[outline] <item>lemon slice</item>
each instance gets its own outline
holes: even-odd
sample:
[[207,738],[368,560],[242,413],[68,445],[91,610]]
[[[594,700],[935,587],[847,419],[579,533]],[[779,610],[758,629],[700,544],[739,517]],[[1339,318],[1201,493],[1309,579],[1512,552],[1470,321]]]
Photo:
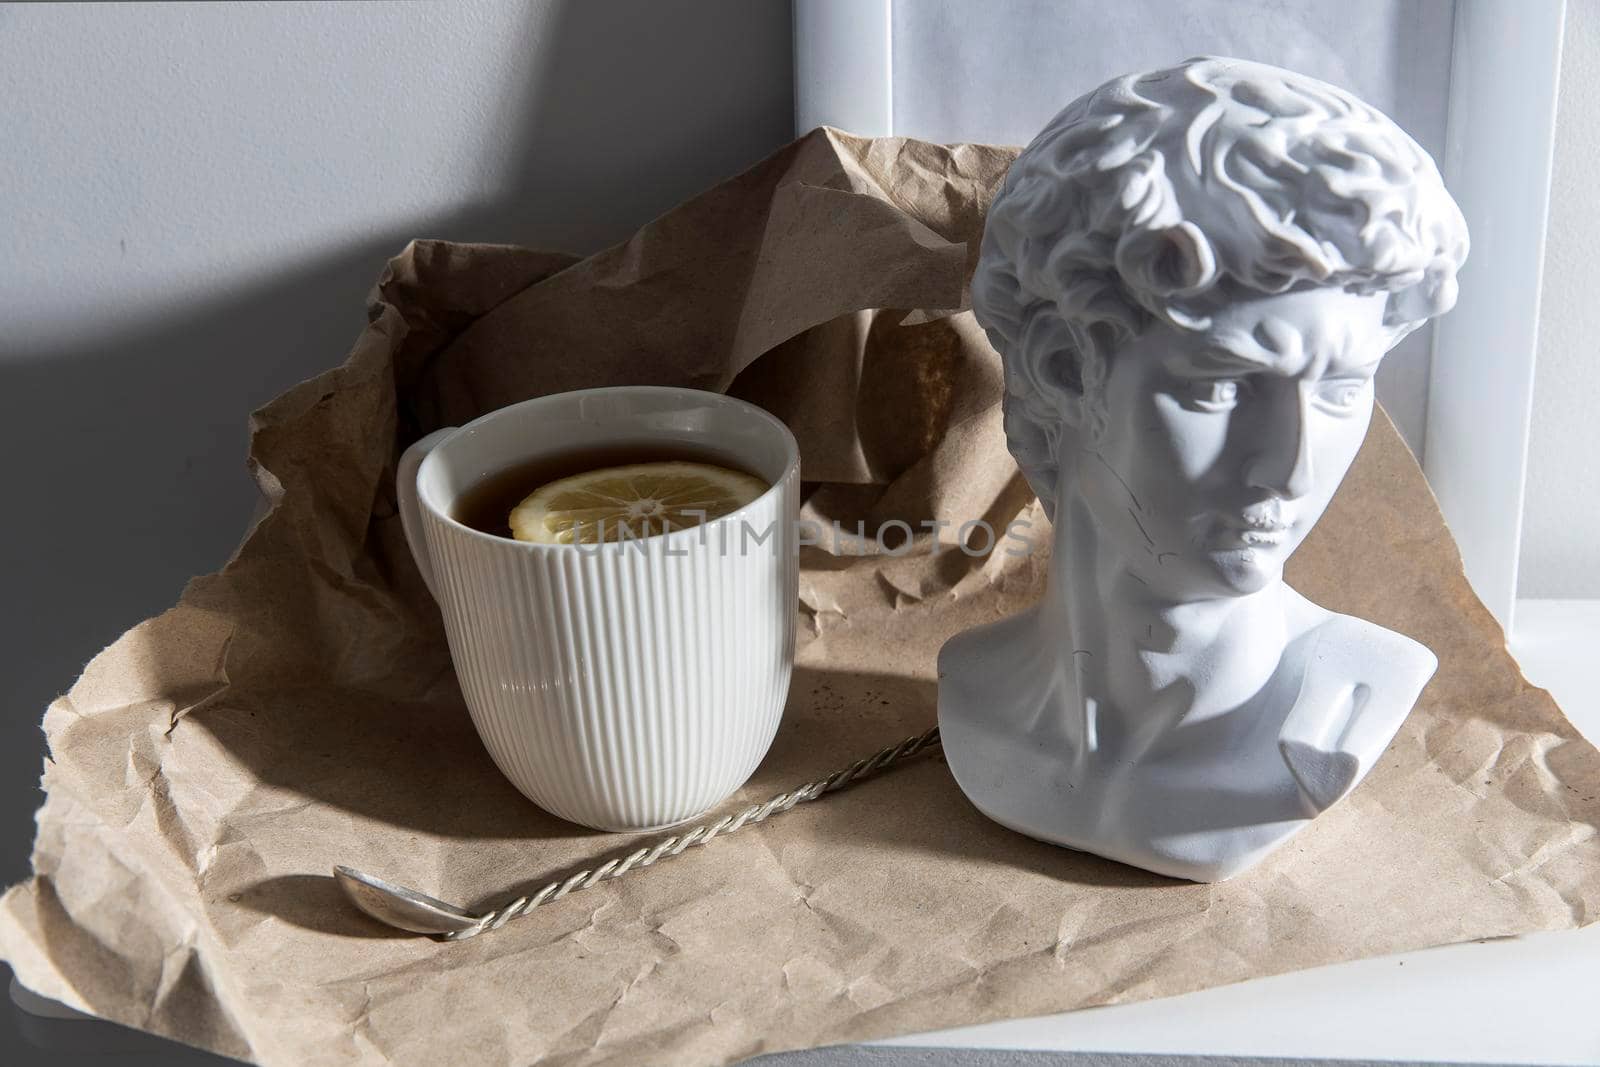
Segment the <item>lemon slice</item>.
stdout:
[[595,543],[645,537],[693,527],[725,515],[757,499],[769,486],[751,475],[708,464],[674,461],[632,464],[599,469],[563,478],[538,488],[511,511],[508,522],[515,540],[548,544]]

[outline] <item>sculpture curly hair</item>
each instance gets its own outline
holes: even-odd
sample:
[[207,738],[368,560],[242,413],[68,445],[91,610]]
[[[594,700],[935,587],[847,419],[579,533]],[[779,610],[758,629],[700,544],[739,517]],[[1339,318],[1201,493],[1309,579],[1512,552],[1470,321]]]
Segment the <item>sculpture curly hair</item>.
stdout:
[[1019,155],[991,206],[973,285],[973,310],[1005,363],[1007,444],[1052,518],[1062,424],[1069,403],[1091,424],[1104,416],[1099,396],[1111,355],[1157,316],[1178,328],[1205,329],[1216,306],[1246,296],[1325,286],[1390,294],[1386,313],[1391,345],[1456,302],[1456,274],[1468,251],[1466,225],[1429,155],[1386,116],[1336,87],[1280,68],[1238,60],[1202,56],[1166,70],[1117,78],[1065,107]]

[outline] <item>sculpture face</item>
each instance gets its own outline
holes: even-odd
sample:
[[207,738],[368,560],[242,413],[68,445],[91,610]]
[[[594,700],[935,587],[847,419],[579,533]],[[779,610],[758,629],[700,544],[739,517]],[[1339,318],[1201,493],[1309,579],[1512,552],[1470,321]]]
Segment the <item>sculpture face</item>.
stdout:
[[1364,439],[1373,405],[1372,378],[1392,336],[1383,323],[1387,294],[1358,294],[1337,289],[1313,289],[1246,300],[1220,308],[1204,330],[1181,329],[1156,319],[1138,338],[1111,355],[1104,385],[1085,401],[1092,415],[1066,435],[1064,462],[1076,462],[1077,488],[1105,546],[1156,596],[1173,601],[1248,594],[1280,579],[1284,564],[1322,514]]

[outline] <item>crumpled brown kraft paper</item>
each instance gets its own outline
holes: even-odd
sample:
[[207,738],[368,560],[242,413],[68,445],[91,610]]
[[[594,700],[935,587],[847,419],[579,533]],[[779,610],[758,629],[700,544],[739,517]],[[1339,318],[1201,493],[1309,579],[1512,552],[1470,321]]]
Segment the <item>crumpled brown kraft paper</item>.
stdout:
[[[1592,921],[1600,904],[1600,757],[1508,657],[1500,630],[1464,582],[1458,556],[1416,464],[1382,415],[1327,516],[1291,563],[1291,582],[1315,601],[1411,635],[1437,651],[1442,667],[1379,765],[1357,790],[1257,869],[1225,885],[1188,885],[1029,840],[985,820],[965,801],[941,760],[931,756],[635,875],[577,894],[480,938],[452,945],[388,932],[346,905],[327,873],[340,862],[470,905],[636,846],[547,817],[500,777],[476,738],[452,676],[439,619],[404,545],[391,488],[397,451],[421,433],[539,393],[613,383],[669,383],[731,390],[779,412],[802,442],[810,516],[824,521],[1027,519],[1040,546],[1047,530],[1003,445],[998,360],[961,306],[986,203],[1014,153],[818,131],[588,260],[511,248],[416,242],[389,265],[372,298],[370,323],[345,364],[291,390],[254,416],[251,468],[271,506],[222,573],[193,580],[174,609],[133,629],[95,659],[44,719],[51,750],[31,881],[10,890],[0,908],[0,949],[27,987],[99,1015],[232,1055],[272,1064],[714,1063],[759,1053],[1165,995],[1334,961]],[[1018,610],[1039,592],[1045,556],[933,554],[925,536],[899,557],[804,550],[802,640],[787,716],[769,756],[729,810],[848,763],[935,722],[935,651],[953,631]]]

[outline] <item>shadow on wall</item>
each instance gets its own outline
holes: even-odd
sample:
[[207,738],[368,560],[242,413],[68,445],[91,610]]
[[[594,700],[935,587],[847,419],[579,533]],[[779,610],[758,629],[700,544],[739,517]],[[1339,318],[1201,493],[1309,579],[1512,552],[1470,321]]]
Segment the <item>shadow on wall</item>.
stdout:
[[567,0],[528,16],[545,26],[544,63],[507,99],[500,123],[516,145],[495,196],[410,223],[316,260],[282,264],[271,280],[240,287],[227,299],[181,306],[139,325],[64,345],[8,354],[0,364],[0,445],[8,459],[8,522],[0,523],[0,554],[10,569],[0,633],[6,652],[0,682],[6,740],[0,747],[0,882],[25,877],[42,747],[37,724],[47,701],[68,687],[84,663],[125,629],[174,603],[187,577],[219,568],[244,532],[258,495],[245,470],[248,413],[291,385],[340,362],[364,323],[365,296],[386,260],[414,236],[512,243],[585,252],[613,243],[678,202],[756,161],[792,137],[791,13],[784,0],[661,3],[656,0]]

